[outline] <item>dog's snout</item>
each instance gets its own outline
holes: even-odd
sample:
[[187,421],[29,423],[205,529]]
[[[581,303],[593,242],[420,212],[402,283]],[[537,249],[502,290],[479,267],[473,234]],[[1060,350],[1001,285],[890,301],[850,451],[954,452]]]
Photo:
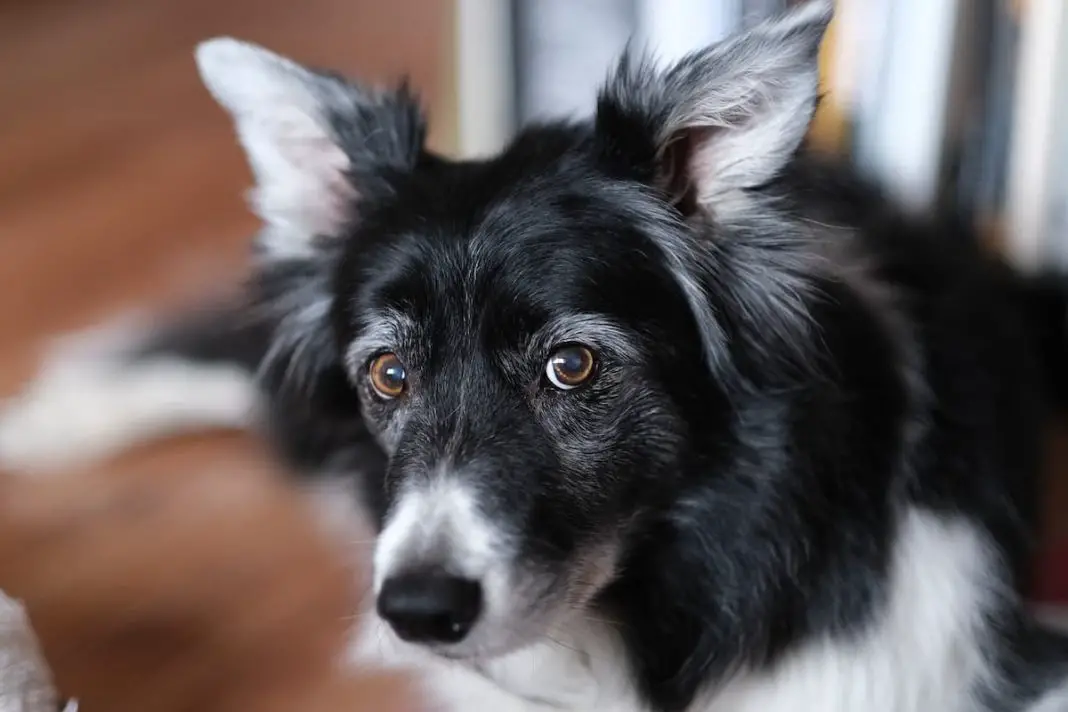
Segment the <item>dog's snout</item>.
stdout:
[[478,581],[453,576],[438,570],[426,571],[405,573],[385,580],[377,598],[377,610],[380,616],[389,623],[399,637],[409,642],[431,644],[435,643],[454,644],[464,640],[482,611],[482,587]]

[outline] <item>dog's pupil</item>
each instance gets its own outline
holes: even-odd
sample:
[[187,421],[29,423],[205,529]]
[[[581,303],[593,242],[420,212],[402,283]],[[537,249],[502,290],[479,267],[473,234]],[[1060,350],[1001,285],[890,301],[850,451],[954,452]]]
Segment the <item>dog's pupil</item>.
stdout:
[[564,352],[561,356],[559,363],[562,371],[569,374],[580,374],[584,369],[584,360],[583,355],[575,349],[571,349]]
[[393,385],[399,385],[405,381],[405,375],[403,367],[398,362],[386,367],[384,375],[387,381]]
[[553,358],[553,366],[560,378],[566,381],[578,381],[583,379],[588,375],[590,355],[584,349],[576,347],[560,349]]

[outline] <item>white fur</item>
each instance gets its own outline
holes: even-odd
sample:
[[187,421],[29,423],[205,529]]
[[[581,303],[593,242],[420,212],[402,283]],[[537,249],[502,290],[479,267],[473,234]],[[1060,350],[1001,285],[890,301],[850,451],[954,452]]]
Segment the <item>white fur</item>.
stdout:
[[88,331],[60,343],[43,363],[40,371],[21,393],[0,404],[0,468],[39,472],[67,468],[105,457],[152,438],[207,429],[248,427],[255,419],[258,392],[250,376],[236,367],[196,365],[176,358],[144,359],[128,365],[122,356],[141,332],[131,323]]
[[688,168],[697,191],[697,201],[722,219],[735,204],[744,204],[740,191],[765,183],[779,173],[803,139],[815,107],[820,77],[814,53],[833,14],[833,4],[825,0],[816,0],[769,19],[744,32],[738,33],[683,61],[659,80],[670,88],[674,104],[661,130],[660,146],[668,146],[682,129],[704,129]]
[[943,520],[931,514],[912,511],[901,522],[892,570],[888,605],[871,627],[854,640],[817,639],[800,647],[768,673],[741,675],[719,693],[711,693],[695,708],[705,712],[800,712],[810,710],[825,712],[973,712],[976,704],[970,693],[988,672],[984,654],[983,614],[997,601],[998,594],[986,584],[993,561],[983,536],[970,524]]
[[[691,161],[690,170],[695,180],[698,202],[711,208],[720,218],[729,213],[733,204],[745,202],[738,199],[739,190],[757,185],[775,176],[803,138],[818,89],[818,75],[815,70],[807,73],[799,71],[776,91],[759,91],[767,84],[760,81],[760,73],[766,69],[758,64],[745,69],[752,74],[735,79],[742,85],[751,87],[751,94],[736,98],[738,106],[698,105],[695,110],[702,113],[691,119],[696,125],[716,127],[709,139],[700,143]],[[727,109],[752,112],[750,116],[734,124],[719,127],[713,122],[720,121],[714,112],[726,113]],[[770,66],[766,71],[777,69],[772,62],[777,56],[762,59]]]
[[230,38],[218,38],[201,43],[196,50],[197,65],[205,85],[218,102],[233,116],[238,135],[258,181],[252,204],[269,227],[263,241],[276,257],[304,257],[311,254],[310,240],[319,235],[333,235],[345,220],[355,192],[345,176],[351,161],[334,140],[326,118],[322,114],[322,93],[339,90],[291,60],[254,45]]
[[[926,512],[912,511],[903,516],[893,563],[888,604],[868,629],[851,639],[821,639],[799,646],[771,671],[739,673],[722,688],[701,693],[689,712],[974,712],[975,702],[970,693],[989,673],[982,651],[984,642],[983,615],[998,600],[998,592],[990,589],[986,577],[993,560],[983,535],[965,522],[944,520]],[[499,684],[496,690],[477,673],[437,659],[397,640],[371,613],[353,652],[355,660],[418,669],[433,701],[451,710],[491,710],[534,712],[548,708],[540,704],[520,701],[520,697],[547,696],[555,708],[580,712],[645,712],[630,682],[619,641],[609,624],[580,619],[565,624],[548,640],[492,662],[482,670]],[[1067,692],[1053,694],[1033,712],[1058,711]]]
[[365,668],[412,670],[432,709],[450,712],[492,710],[496,712],[544,712],[548,710],[566,710],[578,712],[636,712],[642,709],[620,656],[619,641],[602,623],[580,619],[553,631],[551,639],[485,663],[480,673],[465,663],[445,661],[417,647],[399,641],[382,621],[369,610],[350,650],[350,663]]
[[451,650],[465,654],[500,646],[524,602],[517,593],[518,586],[511,576],[512,540],[483,516],[475,493],[458,478],[442,468],[401,494],[376,544],[374,556],[374,592],[378,592],[386,578],[409,567],[421,565],[442,566],[451,573],[482,583],[483,609],[473,630],[461,643],[451,646]]
[[1068,683],[1066,683],[1059,688],[1050,692],[1039,701],[1030,712],[1064,712],[1068,711]]
[[[474,494],[457,479],[440,471],[402,493],[379,538],[375,550],[375,591],[379,590],[384,579],[410,565],[423,563],[442,565],[458,575],[478,580],[502,560],[501,550],[507,543],[481,514]],[[425,558],[431,550],[448,559],[429,561]]]

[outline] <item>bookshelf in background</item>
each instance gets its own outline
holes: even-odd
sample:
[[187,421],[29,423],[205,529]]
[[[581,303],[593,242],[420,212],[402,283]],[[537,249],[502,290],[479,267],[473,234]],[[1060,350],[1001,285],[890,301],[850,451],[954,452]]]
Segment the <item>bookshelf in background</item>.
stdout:
[[[809,139],[816,148],[846,156],[916,212],[936,208],[954,211],[977,227],[983,243],[1030,267],[1056,262],[1068,268],[1068,2],[1064,0],[836,0],[836,14],[819,57],[824,92]],[[541,0],[537,3],[512,0],[516,121],[587,113],[615,55],[630,41],[667,61],[752,23],[801,0]]]
[[828,99],[822,107],[813,133],[818,145],[844,154],[918,211],[937,206],[956,212],[975,225],[984,244],[1000,251],[1025,268],[1068,267],[1068,7],[1064,0],[837,0],[837,17],[820,60]]

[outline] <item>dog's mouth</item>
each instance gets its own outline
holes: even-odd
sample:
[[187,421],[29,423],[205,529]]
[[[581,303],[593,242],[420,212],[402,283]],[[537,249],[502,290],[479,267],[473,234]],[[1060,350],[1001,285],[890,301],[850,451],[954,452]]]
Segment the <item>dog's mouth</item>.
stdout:
[[443,659],[472,665],[509,655],[540,641],[551,640],[552,632],[587,602],[574,599],[574,587],[568,580],[578,577],[564,574],[495,571],[477,581],[461,580],[436,574],[420,575],[414,584],[402,579],[400,591],[393,580],[388,580],[379,591],[376,606],[378,615],[401,641]]

